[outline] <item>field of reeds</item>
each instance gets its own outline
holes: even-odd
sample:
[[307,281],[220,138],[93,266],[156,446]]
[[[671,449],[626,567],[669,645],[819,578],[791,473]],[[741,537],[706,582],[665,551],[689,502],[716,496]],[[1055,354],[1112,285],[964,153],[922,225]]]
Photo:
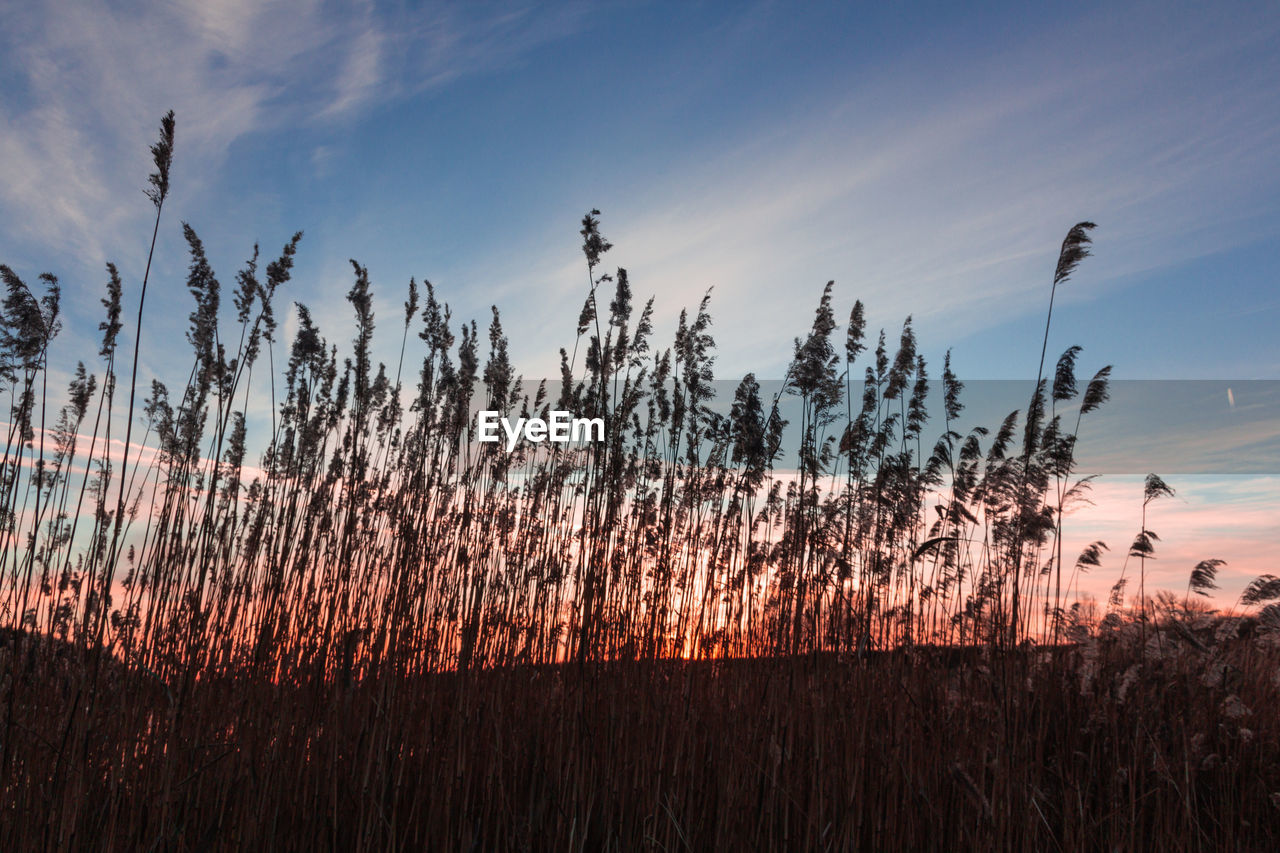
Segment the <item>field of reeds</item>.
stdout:
[[[181,387],[137,380],[150,266],[135,290],[108,264],[99,353],[80,364],[66,392],[49,386],[49,359],[61,326],[58,279],[1,268],[0,387],[11,399],[0,491],[0,849],[232,849],[1274,849],[1280,829],[1280,578],[1258,577],[1229,616],[1205,605],[1222,561],[1208,557],[1191,570],[1184,594],[1148,593],[1145,570],[1159,539],[1146,523],[1174,488],[1152,473],[1139,496],[1144,519],[1131,544],[1094,542],[1080,554],[1063,553],[1064,518],[1090,487],[1075,458],[1077,435],[1108,398],[1109,367],[1077,377],[1078,346],[1048,358],[1053,299],[1089,253],[1092,222],[1070,227],[1046,283],[1045,344],[1026,407],[989,426],[959,432],[964,389],[947,360],[933,382],[908,318],[896,336],[868,335],[860,301],[844,316],[828,283],[777,394],[748,374],[717,408],[710,295],[681,315],[673,343],[660,341],[623,268],[605,272],[609,245],[594,209],[580,223],[588,289],[557,381],[526,383],[516,373],[496,306],[486,326],[456,320],[431,283],[408,282],[403,313],[391,319],[400,362],[375,365],[372,287],[366,268],[352,261],[351,326],[330,342],[299,304],[292,341],[281,338],[298,233],[270,261],[253,256],[235,276],[229,307],[197,232],[181,225],[189,257],[191,367]],[[605,421],[605,441],[505,447],[475,442],[476,408],[526,416],[558,409]],[[174,230],[164,217],[176,129],[170,113],[153,148],[151,249]],[[1081,573],[1114,572],[1112,594],[1101,607],[1077,595]],[[270,388],[270,434],[249,435],[251,389]]]

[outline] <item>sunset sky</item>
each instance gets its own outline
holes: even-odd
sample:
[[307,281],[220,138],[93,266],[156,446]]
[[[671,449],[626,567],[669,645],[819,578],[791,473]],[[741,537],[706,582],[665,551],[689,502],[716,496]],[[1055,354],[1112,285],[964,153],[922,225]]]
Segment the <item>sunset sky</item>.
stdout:
[[[0,14],[0,260],[30,279],[47,270],[61,277],[68,315],[61,371],[95,352],[106,260],[121,266],[127,317],[135,308],[153,212],[143,193],[156,126],[165,109],[177,111],[176,159],[147,310],[141,378],[167,377],[165,341],[182,342],[189,306],[180,220],[198,230],[225,287],[258,241],[271,258],[295,230],[305,231],[294,278],[281,298],[307,303],[331,341],[349,339],[350,257],[370,268],[385,360],[395,360],[399,308],[410,276],[430,279],[461,321],[501,308],[515,361],[526,376],[557,375],[556,349],[570,345],[587,282],[577,231],[582,213],[599,207],[613,249],[604,263],[628,268],[638,298],[656,295],[658,339],[669,340],[678,313],[712,287],[719,377],[781,377],[827,280],[834,279],[840,318],[858,297],[891,338],[909,313],[937,376],[947,347],[963,380],[1034,378],[1057,247],[1072,223],[1095,220],[1094,253],[1059,294],[1049,354],[1080,343],[1082,373],[1113,363],[1117,379],[1280,381],[1280,300],[1275,261],[1280,247],[1280,8],[1277,4],[1063,4],[1051,9],[867,4],[710,3],[510,4],[92,2],[8,3]],[[1269,395],[1218,468],[1168,479],[1180,492],[1158,530],[1169,545],[1169,587],[1202,557],[1226,557],[1231,591],[1260,570],[1277,570],[1280,404]],[[1136,528],[1135,470],[1103,478],[1094,526],[1113,527],[1111,578]],[[1192,441],[1234,414],[1220,395],[1174,434]],[[1140,445],[1149,425],[1128,422],[1123,440]]]

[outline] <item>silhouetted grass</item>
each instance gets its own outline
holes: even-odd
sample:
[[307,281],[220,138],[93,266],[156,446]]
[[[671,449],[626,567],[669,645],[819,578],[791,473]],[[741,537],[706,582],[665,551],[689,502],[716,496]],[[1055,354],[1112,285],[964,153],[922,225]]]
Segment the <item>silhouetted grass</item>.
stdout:
[[[825,287],[783,383],[799,414],[790,426],[752,374],[741,379],[727,415],[715,412],[710,293],[681,317],[673,345],[659,348],[649,301],[637,314],[627,271],[602,269],[609,246],[593,209],[581,226],[589,287],[558,387],[526,388],[510,359],[498,308],[483,337],[475,322],[457,323],[430,283],[410,281],[395,373],[373,360],[375,324],[369,271],[353,260],[351,352],[328,343],[300,304],[293,341],[277,341],[276,292],[289,283],[300,232],[260,271],[258,247],[236,278],[230,317],[198,234],[188,225],[191,366],[180,393],[155,380],[135,405],[146,277],[139,298],[126,408],[115,400],[124,285],[109,264],[100,377],[81,364],[60,407],[47,386],[49,350],[60,328],[58,281],[46,273],[39,294],[5,266],[0,375],[12,403],[0,490],[0,612],[7,626],[0,652],[0,844],[5,848],[222,849],[615,848],[1209,849],[1262,847],[1278,835],[1277,606],[1216,622],[1190,599],[1213,588],[1220,560],[1200,562],[1183,597],[1145,595],[1145,562],[1155,550],[1146,507],[1172,489],[1153,473],[1146,481],[1141,532],[1128,553],[1139,561],[1139,599],[1125,604],[1126,562],[1104,615],[1071,593],[1080,573],[1101,568],[1106,543],[1092,543],[1063,576],[1062,517],[1090,483],[1075,470],[1075,443],[1085,416],[1106,402],[1109,367],[1078,383],[1075,346],[1037,379],[1025,416],[959,435],[963,385],[944,361],[941,430],[929,434],[929,375],[908,317],[892,350],[883,331],[871,347],[858,301],[838,342],[833,283]],[[474,442],[475,407],[526,415],[560,409],[605,420],[605,442],[502,447]],[[153,150],[154,251],[175,148],[171,113]],[[1052,278],[1051,299],[1088,253],[1090,222],[1070,229]],[[272,390],[271,435],[248,435],[250,384]],[[1240,603],[1253,608],[1280,597],[1280,585],[1261,577]],[[416,388],[402,388],[406,356],[418,363]]]

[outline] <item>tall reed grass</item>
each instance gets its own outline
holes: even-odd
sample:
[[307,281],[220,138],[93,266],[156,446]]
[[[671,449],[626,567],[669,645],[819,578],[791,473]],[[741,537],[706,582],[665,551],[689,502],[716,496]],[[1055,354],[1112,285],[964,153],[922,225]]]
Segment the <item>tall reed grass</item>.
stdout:
[[[79,365],[62,404],[50,411],[49,354],[61,322],[58,280],[45,273],[35,289],[5,266],[0,378],[11,404],[0,490],[0,618],[4,619],[0,834],[9,850],[43,847],[398,849],[440,840],[491,847],[756,847],[1146,846],[1175,839],[1186,849],[1239,844],[1276,820],[1275,715],[1246,729],[1239,708],[1275,708],[1274,651],[1265,644],[1208,638],[1190,593],[1212,590],[1219,560],[1200,563],[1181,602],[1147,599],[1144,569],[1157,537],[1146,528],[1146,505],[1172,490],[1153,474],[1143,497],[1138,604],[1126,607],[1123,575],[1102,619],[1072,593],[1081,573],[1100,567],[1106,543],[1063,557],[1063,514],[1090,486],[1076,469],[1075,446],[1086,417],[1108,400],[1109,366],[1078,380],[1079,347],[1068,348],[1044,377],[1053,296],[1088,254],[1090,222],[1070,228],[1054,269],[1041,365],[1026,412],[960,435],[963,384],[944,360],[941,413],[930,432],[929,371],[908,317],[891,348],[884,331],[868,340],[861,301],[841,329],[828,282],[776,396],[745,375],[726,414],[715,409],[711,294],[682,315],[670,346],[655,339],[652,298],[638,309],[626,270],[604,271],[609,245],[595,209],[580,224],[589,289],[557,382],[527,385],[517,374],[497,307],[483,337],[476,321],[457,322],[430,282],[408,282],[397,365],[375,364],[373,286],[366,268],[352,261],[350,346],[330,343],[301,304],[292,341],[279,340],[278,314],[302,233],[263,266],[257,246],[235,278],[230,312],[198,234],[187,224],[190,368],[181,386],[137,385],[146,289],[174,157],[173,113],[162,122],[149,194],[157,214],[137,307],[126,407],[116,400],[125,284],[109,264],[98,366]],[[476,444],[475,408],[527,416],[558,409],[604,420],[606,441],[565,446]],[[268,386],[272,402],[270,435],[249,436],[251,388]],[[1266,605],[1280,589],[1262,578],[1245,606]],[[1277,627],[1273,605],[1255,621],[1260,639]],[[1203,660],[1222,667],[1216,686],[1201,683]],[[1148,628],[1172,647],[1148,658]]]

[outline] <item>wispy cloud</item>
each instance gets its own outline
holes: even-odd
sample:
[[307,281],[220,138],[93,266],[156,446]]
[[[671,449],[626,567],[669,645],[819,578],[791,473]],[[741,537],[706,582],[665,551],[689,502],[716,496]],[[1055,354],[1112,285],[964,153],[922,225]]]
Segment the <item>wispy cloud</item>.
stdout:
[[336,95],[333,100],[321,113],[326,116],[340,115],[352,111],[376,96],[383,81],[383,35],[375,25],[367,23],[353,41],[343,64],[343,68],[336,81]]
[[[1275,22],[1244,33],[1205,25],[1190,43],[1186,33],[1154,28],[1144,42],[1134,43],[1142,17],[1135,13],[1113,29],[1090,23],[1031,35],[985,56],[928,55],[918,51],[810,94],[743,127],[727,128],[710,143],[675,146],[663,172],[609,183],[588,201],[605,208],[605,230],[617,247],[607,261],[626,266],[639,293],[657,292],[666,323],[712,285],[723,366],[782,375],[792,337],[806,329],[824,282],[834,277],[845,304],[860,296],[868,305],[874,322],[892,327],[912,313],[925,339],[954,339],[1028,312],[1043,310],[1058,244],[1069,226],[1086,217],[1100,222],[1095,254],[1062,297],[1070,302],[1111,292],[1135,276],[1276,234],[1279,179],[1269,164],[1280,157],[1280,92],[1269,82],[1280,62],[1259,48],[1276,34]],[[522,291],[557,294],[544,302],[548,322],[568,304],[580,304],[583,277],[564,210],[537,242],[548,247],[531,283],[527,256],[521,256],[522,270],[482,269],[476,280],[520,280]],[[548,358],[532,339],[519,344],[531,358]]]
[[215,185],[231,146],[248,135],[355,119],[370,106],[513,60],[517,52],[572,31],[580,19],[573,11],[515,16],[510,11],[451,4],[398,18],[367,3],[342,8],[319,2],[231,2],[119,3],[58,1],[8,7],[0,28],[1,70],[16,83],[0,94],[0,212],[7,236],[0,245],[8,257],[53,249],[97,267],[109,251],[118,258],[117,239],[125,225],[146,213],[143,205],[133,204],[148,170],[145,146],[161,113],[172,107],[179,113],[179,173],[174,196],[191,198]]

